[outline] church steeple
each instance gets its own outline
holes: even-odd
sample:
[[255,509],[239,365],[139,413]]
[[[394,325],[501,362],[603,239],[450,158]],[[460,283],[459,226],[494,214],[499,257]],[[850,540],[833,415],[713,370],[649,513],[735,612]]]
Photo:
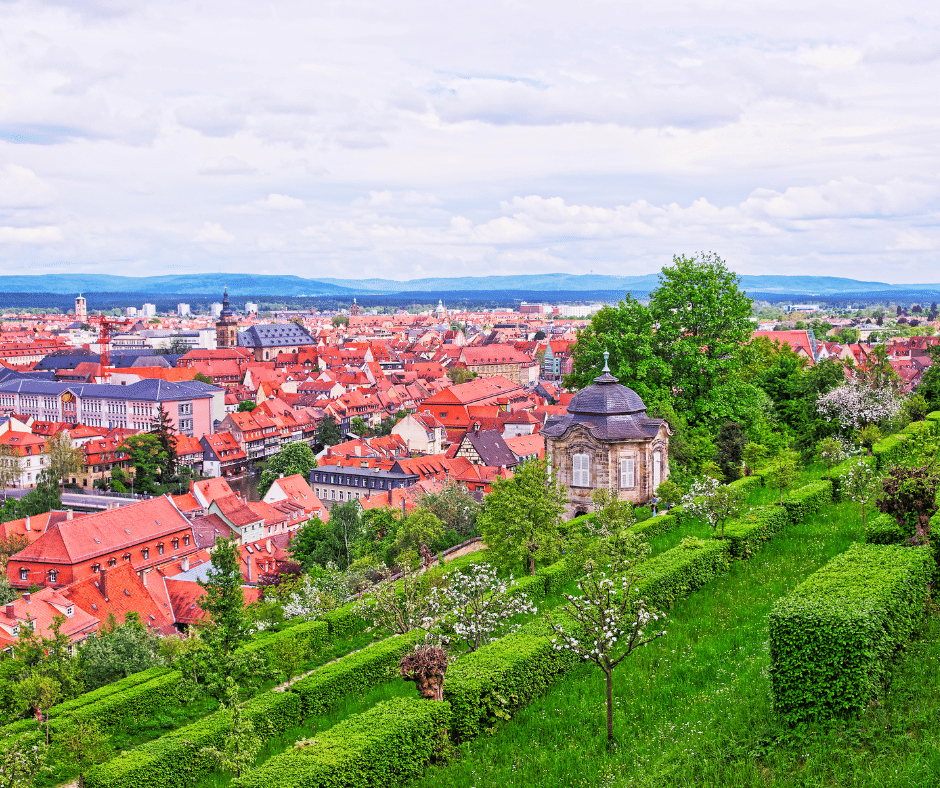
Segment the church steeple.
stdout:
[[227,289],[226,285],[224,289],[222,308],[219,319],[216,324],[216,344],[217,348],[222,348],[237,347],[238,343],[237,330],[237,322],[229,303]]

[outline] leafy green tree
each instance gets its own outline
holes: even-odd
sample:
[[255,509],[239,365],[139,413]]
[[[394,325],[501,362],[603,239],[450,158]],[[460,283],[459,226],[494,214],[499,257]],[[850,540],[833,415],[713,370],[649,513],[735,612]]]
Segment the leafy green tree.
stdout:
[[496,561],[506,568],[512,569],[522,563],[528,566],[530,574],[534,574],[537,560],[550,561],[557,556],[560,542],[560,525],[567,499],[566,491],[548,476],[546,460],[531,460],[516,467],[513,478],[495,478],[479,519],[480,532]]
[[244,400],[238,403],[237,412],[250,412],[254,410],[257,406],[255,400]]
[[351,420],[350,430],[358,436],[363,437],[367,435],[369,431],[369,427],[361,417],[356,417]]
[[349,326],[349,317],[345,315],[337,315],[332,318],[332,323],[333,327],[345,326]]
[[317,518],[310,519],[296,534],[290,544],[291,556],[308,572],[315,564],[323,568],[332,562],[341,569],[346,569],[355,558],[359,540],[363,535],[363,526],[361,516],[361,510],[357,501],[352,500],[332,506],[328,522],[324,523]]
[[156,437],[166,456],[161,472],[162,478],[168,480],[176,476],[178,465],[178,455],[176,449],[176,437],[177,431],[170,420],[169,415],[161,402],[158,407],[158,412],[148,433]]
[[307,658],[307,653],[303,643],[299,638],[283,638],[274,642],[272,646],[274,665],[286,681],[290,681]]
[[935,362],[924,372],[920,384],[917,389],[917,393],[923,396],[927,404],[928,411],[933,411],[940,410],[940,363]]
[[48,457],[50,477],[55,480],[55,484],[60,484],[74,474],[78,473],[82,469],[84,462],[84,455],[81,449],[73,447],[71,440],[65,432],[59,432],[46,440],[46,452]]
[[444,531],[444,527],[440,519],[430,511],[419,507],[410,515],[402,520],[397,529],[395,547],[399,554],[417,553],[422,546],[429,546],[441,537]]
[[745,445],[742,453],[748,475],[757,471],[765,464],[768,453],[767,447],[758,443],[750,442]]
[[740,423],[736,422],[726,422],[719,427],[716,443],[716,459],[726,480],[730,482],[740,478],[742,473],[743,454],[747,439]]
[[315,436],[315,442],[318,447],[332,446],[342,442],[343,436],[339,426],[332,416],[328,415],[320,422],[317,428]]
[[9,486],[14,485],[18,482],[24,469],[24,464],[23,460],[14,448],[6,443],[0,446],[0,486],[4,500],[6,497],[6,490]]
[[215,385],[212,379],[200,372],[197,372],[193,379],[195,381],[204,383],[210,385]]
[[165,478],[164,474],[169,466],[169,456],[157,435],[152,433],[143,433],[124,437],[118,449],[127,452],[134,467],[134,487],[137,492],[155,493],[161,481]]
[[863,531],[866,525],[866,508],[876,494],[881,490],[881,479],[872,464],[858,457],[840,476],[840,490],[842,495],[859,505],[861,509]]
[[144,626],[138,613],[130,611],[121,625],[114,621],[109,621],[87,640],[81,650],[80,657],[88,689],[96,688],[163,663],[157,647],[157,637]]
[[790,450],[784,450],[777,455],[764,472],[765,478],[768,484],[779,492],[779,502],[782,506],[783,492],[798,479],[798,454]]
[[61,686],[52,676],[46,675],[38,669],[34,669],[25,676],[16,686],[15,695],[18,706],[21,710],[35,709],[41,718],[45,719],[45,744],[49,745],[49,728],[48,709],[58,701],[61,696]]
[[113,754],[110,738],[101,728],[98,723],[92,720],[71,720],[62,726],[57,728],[53,750],[53,755],[57,761],[67,763],[79,771],[78,787],[84,788],[84,774],[89,768],[109,760]]
[[669,401],[670,368],[654,345],[655,318],[649,308],[627,295],[616,307],[605,306],[594,315],[589,325],[578,332],[577,344],[572,354],[572,373],[564,380],[567,387],[584,388],[599,374],[604,365],[604,352],[610,352],[608,364],[613,374],[636,391],[648,406]]
[[744,507],[746,496],[745,491],[739,487],[723,484],[709,478],[704,478],[696,481],[685,495],[682,504],[686,512],[707,522],[717,538],[724,539],[724,528],[727,521],[739,516]]
[[254,724],[239,702],[239,692],[237,684],[230,677],[226,679],[224,709],[227,719],[227,730],[222,747],[202,747],[199,753],[206,756],[220,768],[238,777],[254,765],[264,737],[255,732]]
[[262,498],[266,495],[272,485],[281,475],[286,476],[298,474],[309,482],[311,470],[317,466],[317,462],[309,445],[301,441],[284,444],[278,453],[269,459],[265,468],[261,475],[258,486],[258,495]]
[[664,479],[656,489],[655,494],[660,500],[662,504],[669,508],[680,503],[683,496],[682,488],[671,479]]
[[469,382],[477,377],[477,373],[471,371],[463,366],[453,366],[446,372],[447,376],[455,385]]
[[831,473],[832,467],[841,462],[848,456],[844,442],[837,437],[833,436],[826,439],[818,444],[817,451],[817,456],[827,465],[827,478],[831,479]]
[[913,544],[925,545],[931,542],[931,519],[938,509],[938,493],[940,493],[940,471],[934,458],[930,463],[918,467],[896,466],[888,471],[881,481],[881,493],[876,501],[877,508],[882,512],[894,517],[900,528],[909,535]]
[[35,743],[31,737],[24,737],[9,736],[0,741],[0,788],[31,788],[44,767],[48,750],[45,746]]
[[478,517],[481,507],[465,485],[455,481],[448,481],[439,491],[426,493],[418,500],[418,507],[434,514],[443,524],[446,529],[452,530],[462,537],[468,538],[476,534]]
[[237,542],[218,537],[211,555],[211,567],[208,571],[206,580],[197,581],[205,592],[198,600],[199,606],[209,614],[211,620],[202,633],[204,641],[221,657],[228,658],[248,637],[248,619],[246,613],[239,553]]
[[649,311],[658,328],[652,338],[652,348],[658,359],[669,366],[671,386],[683,408],[692,414],[706,414],[715,409],[710,404],[723,394],[724,385],[737,370],[739,349],[752,338],[751,301],[739,288],[740,278],[728,269],[724,261],[712,253],[701,253],[694,257],[674,256],[672,265],[661,270],[659,287],[652,293]]

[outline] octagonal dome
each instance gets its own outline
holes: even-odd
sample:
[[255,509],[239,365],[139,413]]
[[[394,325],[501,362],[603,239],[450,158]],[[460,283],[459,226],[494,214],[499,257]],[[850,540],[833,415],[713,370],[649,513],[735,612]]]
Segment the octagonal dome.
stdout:
[[594,379],[593,384],[579,391],[570,401],[567,410],[569,414],[606,416],[646,414],[646,406],[640,397],[634,390],[619,384],[619,379],[607,371]]

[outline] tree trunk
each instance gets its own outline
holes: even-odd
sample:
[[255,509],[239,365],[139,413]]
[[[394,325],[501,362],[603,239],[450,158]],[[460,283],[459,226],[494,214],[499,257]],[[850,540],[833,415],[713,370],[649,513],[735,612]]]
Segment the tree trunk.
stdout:
[[606,691],[607,713],[607,735],[608,745],[612,744],[613,740],[613,712],[612,689],[612,670],[605,671],[606,677]]
[[535,558],[534,554],[530,554],[529,561],[530,575],[534,576],[536,573],[536,565]]

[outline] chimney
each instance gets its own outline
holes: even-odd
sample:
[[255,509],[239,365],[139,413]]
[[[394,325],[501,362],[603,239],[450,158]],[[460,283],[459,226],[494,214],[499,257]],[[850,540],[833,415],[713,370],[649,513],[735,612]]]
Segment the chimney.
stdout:
[[28,604],[30,603],[31,595],[29,592],[26,592],[22,594],[22,599]]
[[5,613],[10,619],[14,618],[14,604],[6,604],[5,609]]
[[25,529],[27,532],[31,531],[30,516],[26,514],[25,519]]
[[149,573],[150,572],[143,572],[142,571],[141,576],[142,583],[145,588],[147,587],[147,577]]
[[102,568],[99,573],[99,587],[103,598],[108,602],[107,583],[107,579],[108,569]]
[[181,564],[181,568],[183,572],[188,571],[189,567],[189,557],[187,556],[182,558]]
[[67,509],[66,512],[66,519],[68,520],[72,520],[73,518],[73,510],[71,509]]

